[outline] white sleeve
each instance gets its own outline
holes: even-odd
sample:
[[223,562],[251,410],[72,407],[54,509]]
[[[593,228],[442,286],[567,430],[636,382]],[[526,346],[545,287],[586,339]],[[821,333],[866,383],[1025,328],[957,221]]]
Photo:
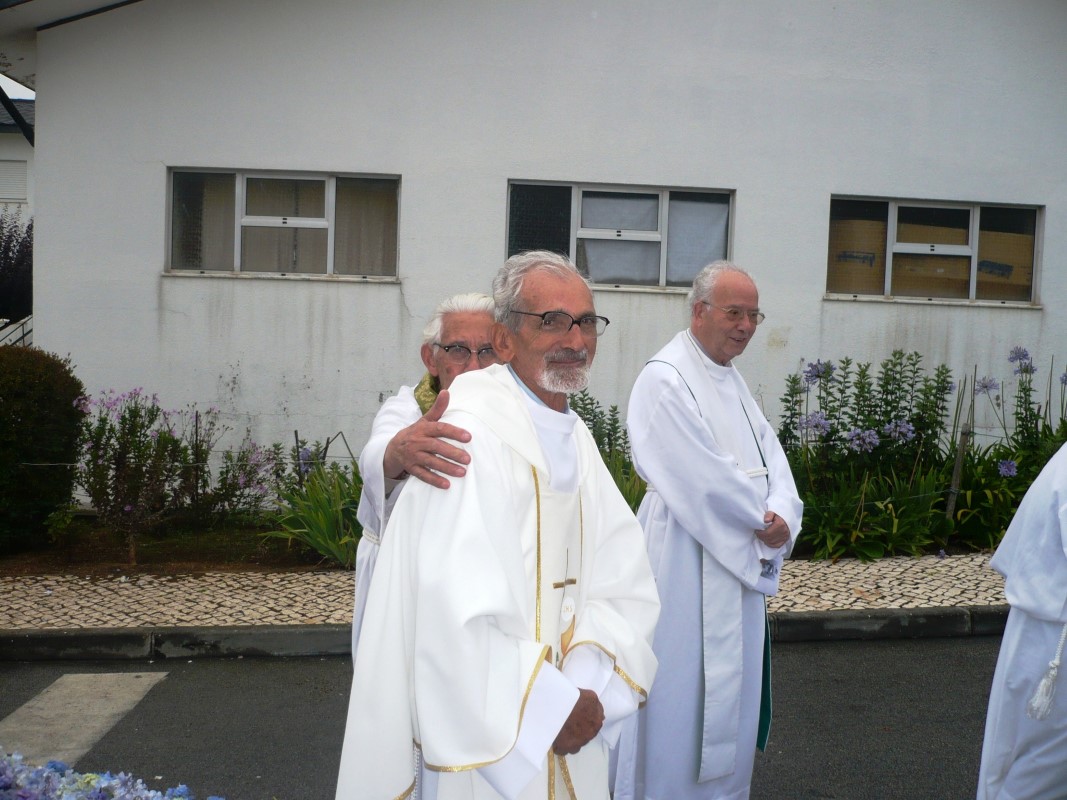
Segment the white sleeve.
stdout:
[[568,653],[562,672],[577,687],[591,690],[596,693],[603,707],[605,719],[599,734],[610,747],[614,747],[620,735],[623,721],[637,710],[643,697],[615,672],[612,659],[597,647],[586,645],[577,647]]
[[509,800],[518,796],[544,767],[546,756],[579,697],[578,688],[559,671],[546,663],[539,671],[530,692],[514,747],[504,758],[479,769],[481,776],[501,795]]
[[385,478],[383,462],[386,447],[397,433],[416,422],[422,415],[411,387],[402,387],[397,395],[386,400],[373,421],[371,434],[359,457],[359,468],[363,486],[356,517],[364,529],[372,531],[379,537],[384,533],[389,514],[399,493],[398,488],[405,482]]

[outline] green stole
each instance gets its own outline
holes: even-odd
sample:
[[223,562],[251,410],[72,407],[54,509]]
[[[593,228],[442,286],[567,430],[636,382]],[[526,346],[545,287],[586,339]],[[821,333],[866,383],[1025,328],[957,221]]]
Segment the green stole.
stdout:
[[422,414],[426,414],[436,401],[440,391],[438,378],[427,372],[414,389],[414,396]]

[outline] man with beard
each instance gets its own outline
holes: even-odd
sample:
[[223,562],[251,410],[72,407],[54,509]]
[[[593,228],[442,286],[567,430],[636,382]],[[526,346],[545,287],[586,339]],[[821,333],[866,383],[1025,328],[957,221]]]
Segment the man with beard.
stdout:
[[646,695],[657,666],[650,645],[659,606],[640,528],[606,469],[588,430],[567,406],[567,394],[584,389],[597,342],[609,320],[596,315],[590,290],[568,258],[537,250],[510,258],[494,279],[494,351],[507,364],[457,376],[443,421],[470,432],[468,471],[445,491],[417,482],[406,487],[393,510],[379,558],[357,656],[337,792],[337,799],[408,797],[417,783],[420,800],[490,798],[607,797],[607,750],[617,739],[620,720],[633,713]]

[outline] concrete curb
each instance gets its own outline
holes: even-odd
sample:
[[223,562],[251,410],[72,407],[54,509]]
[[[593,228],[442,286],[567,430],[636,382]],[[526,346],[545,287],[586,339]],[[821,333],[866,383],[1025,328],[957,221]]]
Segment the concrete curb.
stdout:
[[1009,607],[1004,605],[977,607],[948,607],[900,609],[842,610],[822,612],[789,612],[769,615],[772,641],[783,642],[872,639],[925,638],[979,635],[997,635],[1003,632]]
[[351,646],[351,625],[270,625],[264,626],[190,627],[113,629],[0,630],[0,661],[81,660],[133,660],[217,657],[269,657],[339,655],[349,654]]
[[[146,660],[151,659],[225,657],[281,657],[347,655],[350,651],[351,634],[349,625],[293,625],[106,629],[0,630],[0,661],[83,660]],[[1007,617],[1008,605],[911,609],[842,610],[821,612],[785,612],[769,614],[772,641],[783,642],[949,637],[1002,634]]]

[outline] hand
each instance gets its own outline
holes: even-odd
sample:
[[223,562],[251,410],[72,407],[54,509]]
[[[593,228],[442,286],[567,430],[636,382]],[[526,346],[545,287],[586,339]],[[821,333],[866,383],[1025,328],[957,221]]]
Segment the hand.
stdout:
[[765,513],[764,521],[768,526],[764,529],[755,531],[757,538],[769,547],[776,548],[782,547],[790,541],[790,532],[787,525],[781,517],[770,510]]
[[552,745],[554,752],[559,755],[571,755],[576,753],[599,733],[604,721],[604,710],[595,692],[581,688],[579,698]]
[[384,473],[387,478],[398,479],[406,474],[417,478],[437,488],[448,489],[450,484],[445,476],[462,477],[466,472],[465,465],[470,463],[470,456],[462,449],[443,441],[449,439],[464,443],[470,442],[471,436],[466,430],[439,421],[448,406],[448,391],[441,391],[432,407],[424,416],[412,425],[398,432],[386,447],[383,461]]

